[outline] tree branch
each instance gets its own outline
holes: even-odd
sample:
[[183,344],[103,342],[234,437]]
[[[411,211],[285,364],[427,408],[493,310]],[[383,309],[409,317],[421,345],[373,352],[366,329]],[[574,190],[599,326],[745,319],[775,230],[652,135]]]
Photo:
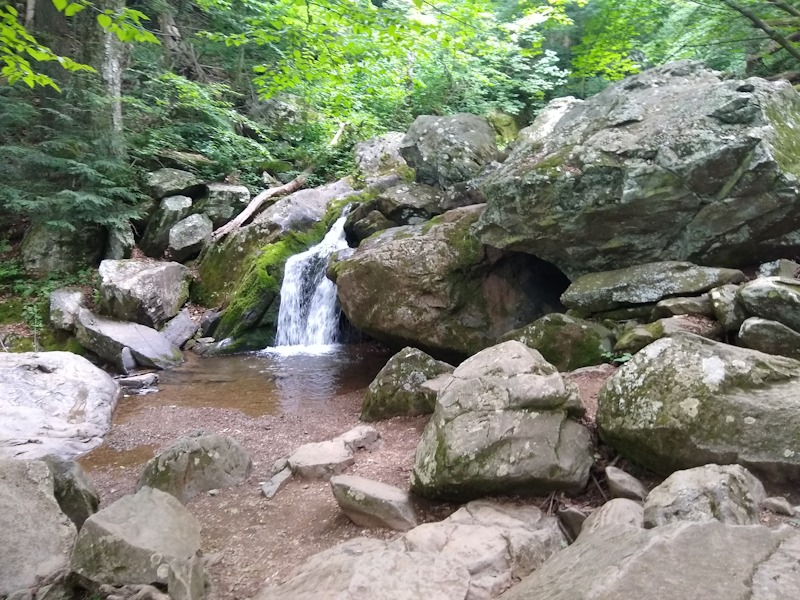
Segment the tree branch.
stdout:
[[782,0],[766,0],[771,4],[784,11],[794,16],[800,17],[800,9],[797,8]]
[[800,62],[800,50],[795,46],[785,37],[771,27],[753,12],[749,9],[731,0],[720,0],[720,1],[752,22],[755,27],[765,32],[767,36],[777,43],[793,57]]

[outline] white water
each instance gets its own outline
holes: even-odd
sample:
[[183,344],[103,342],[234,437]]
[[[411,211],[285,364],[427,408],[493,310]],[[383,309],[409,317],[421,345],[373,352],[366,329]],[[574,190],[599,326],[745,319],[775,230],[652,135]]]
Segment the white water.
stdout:
[[290,258],[285,265],[284,277],[281,289],[281,296],[275,345],[279,347],[284,346],[312,346],[317,348],[336,343],[339,326],[339,316],[340,310],[336,294],[336,285],[324,276],[328,260],[333,253],[348,247],[344,232],[344,226],[348,210],[334,224],[320,243],[306,251]]

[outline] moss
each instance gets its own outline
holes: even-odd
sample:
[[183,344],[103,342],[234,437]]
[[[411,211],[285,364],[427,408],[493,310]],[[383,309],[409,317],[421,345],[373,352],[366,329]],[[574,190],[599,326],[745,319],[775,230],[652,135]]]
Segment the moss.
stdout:
[[7,324],[24,322],[23,311],[23,300],[11,298],[0,302],[0,324]]
[[788,97],[782,95],[777,102],[772,102],[765,107],[765,111],[775,132],[772,149],[775,160],[783,170],[800,177],[800,126],[800,102],[795,97],[795,93]]

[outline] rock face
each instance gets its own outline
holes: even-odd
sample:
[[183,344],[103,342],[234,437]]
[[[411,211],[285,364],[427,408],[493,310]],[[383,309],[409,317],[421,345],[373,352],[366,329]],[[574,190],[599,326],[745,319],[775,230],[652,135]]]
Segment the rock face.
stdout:
[[77,538],[70,561],[71,570],[96,583],[113,585],[167,583],[171,571],[179,569],[196,554],[200,547],[200,524],[172,495],[146,487],[132,495],[125,496],[87,519]]
[[147,462],[137,484],[137,490],[147,486],[169,493],[184,503],[196,495],[205,491],[233,486],[245,481],[250,472],[252,463],[244,449],[234,439],[199,431],[182,438],[165,450]]
[[34,586],[43,578],[67,567],[71,548],[76,536],[75,526],[62,512],[53,495],[53,478],[47,466],[42,461],[14,460],[0,460],[0,531],[2,531],[3,547],[0,557],[0,597],[5,597],[17,591]]
[[220,227],[235,217],[250,203],[250,193],[247,187],[240,185],[234,185],[222,183],[213,183],[208,185],[208,194],[196,203],[195,210],[209,218],[215,228]]
[[761,278],[753,281],[741,287],[739,294],[742,303],[751,315],[779,322],[800,333],[800,280],[781,278]]
[[38,458],[52,453],[65,458],[84,453],[100,444],[111,423],[111,417],[120,393],[119,386],[111,377],[82,357],[68,352],[44,352],[40,353],[0,353],[0,458]]
[[716,520],[733,525],[759,525],[759,510],[766,496],[763,484],[746,469],[739,465],[727,465],[723,466],[711,464],[692,469],[675,472],[662,483],[650,492],[644,505],[644,519],[646,527],[656,527],[677,521],[705,521]]
[[744,274],[739,270],[702,267],[690,263],[669,261],[635,266],[612,271],[587,274],[575,280],[564,293],[561,299],[565,306],[587,313],[596,313],[639,304],[656,303],[665,298],[672,296],[697,294],[728,283],[737,283],[744,280]]
[[100,504],[100,497],[99,492],[89,477],[78,463],[74,461],[61,459],[52,455],[43,458],[53,476],[54,484],[54,495],[62,511],[75,525],[79,529],[88,517],[97,512]]
[[174,225],[188,215],[192,207],[192,199],[186,196],[170,196],[162,200],[158,208],[151,218],[140,241],[140,248],[149,256],[160,258],[169,245],[169,231]]
[[507,493],[540,493],[556,490],[578,491],[585,486],[593,460],[590,437],[586,428],[571,419],[584,411],[575,388],[565,383],[555,368],[544,360],[539,353],[516,341],[509,341],[482,351],[462,363],[453,373],[452,378],[439,393],[433,417],[426,427],[416,453],[411,482],[412,491],[427,497],[464,498]]
[[522,255],[503,255],[485,247],[471,234],[470,229],[483,209],[480,205],[451,210],[423,225],[401,227],[384,231],[364,241],[352,256],[339,261],[329,269],[329,275],[337,282],[338,296],[344,312],[353,325],[375,338],[397,345],[410,345],[428,350],[471,354],[494,343],[497,337],[559,307],[558,296],[566,286],[566,281],[549,265]]
[[788,528],[774,530],[761,526],[734,526],[713,522],[709,523],[679,523],[649,530],[629,528],[604,528],[584,537],[556,555],[505,594],[502,600],[625,600],[639,598],[668,598],[672,600],[697,600],[715,598],[764,600],[795,597],[800,589],[800,578],[795,567],[800,554],[800,534]]
[[175,224],[169,231],[167,252],[169,257],[176,262],[183,262],[198,255],[202,249],[210,242],[213,229],[212,221],[203,214],[193,214]]
[[[688,260],[707,265],[738,266],[796,253],[800,247],[797,232],[800,222],[797,179],[800,170],[795,159],[795,131],[800,121],[800,96],[787,82],[769,82],[756,78],[723,81],[697,63],[679,62],[650,70],[624,80],[568,110],[545,137],[511,156],[479,185],[489,204],[477,227],[482,242],[500,248],[528,252],[555,264],[571,278],[590,272],[610,270],[656,260]],[[598,222],[615,224],[608,227],[595,227]]]
[[177,314],[188,298],[188,286],[190,275],[187,268],[175,262],[156,263],[131,259],[117,261],[107,260],[102,262],[99,269],[100,279],[100,308],[106,314],[120,321],[130,321],[154,328],[158,328]]
[[416,519],[409,495],[407,492],[393,486],[356,476],[339,475],[331,477],[330,481],[333,494],[344,513],[357,525],[364,527],[388,528],[403,531],[411,529],[417,525]]
[[797,451],[796,441],[800,435],[800,408],[796,400],[800,387],[800,362],[715,342],[689,334],[679,334],[653,342],[640,352],[611,378],[600,392],[597,422],[602,438],[625,457],[654,471],[664,474],[709,463],[740,463],[768,478],[795,477],[800,473],[800,455]]
[[557,313],[552,313],[543,317],[524,327],[510,332],[500,338],[500,341],[516,340],[540,352],[545,360],[556,366],[559,371],[569,371],[582,367],[600,364],[605,361],[605,355],[612,351],[615,341],[614,334],[608,329],[599,324]]
[[80,309],[76,331],[76,336],[81,345],[118,367],[123,372],[128,372],[132,366],[127,363],[126,355],[130,356],[141,366],[163,369],[173,367],[182,362],[183,354],[157,331],[148,327],[133,323],[114,321],[96,316],[86,309]]
[[431,116],[420,116],[415,119],[399,147],[400,154],[415,171],[416,182],[439,186],[446,189],[457,183],[463,182],[475,176],[483,166],[494,160],[498,152],[492,127],[482,118],[471,114],[462,113],[454,115],[441,117]]
[[451,373],[454,369],[451,365],[434,359],[416,348],[407,347],[392,357],[371,383],[365,396],[360,419],[366,421],[373,421],[399,416],[411,416],[433,413],[436,401],[436,394],[422,387],[423,383],[439,375]]

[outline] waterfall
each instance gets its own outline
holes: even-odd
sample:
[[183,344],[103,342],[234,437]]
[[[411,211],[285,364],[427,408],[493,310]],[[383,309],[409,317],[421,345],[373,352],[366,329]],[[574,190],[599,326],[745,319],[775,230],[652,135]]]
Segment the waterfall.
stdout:
[[321,242],[304,252],[289,258],[285,265],[284,276],[280,294],[280,305],[275,346],[310,346],[329,345],[337,342],[340,309],[336,295],[336,285],[324,276],[328,260],[333,253],[348,247],[344,232],[344,225],[349,209],[346,208],[342,215],[334,224]]

